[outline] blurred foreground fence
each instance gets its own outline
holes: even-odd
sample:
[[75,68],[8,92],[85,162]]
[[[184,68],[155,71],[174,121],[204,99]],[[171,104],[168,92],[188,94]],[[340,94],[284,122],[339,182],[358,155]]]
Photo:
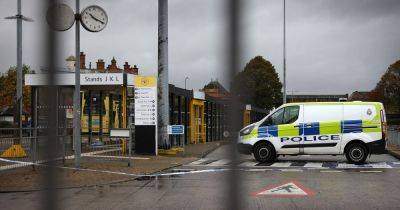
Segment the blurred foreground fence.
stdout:
[[[45,149],[47,140],[56,142],[54,150],[56,155],[55,160],[65,165],[66,161],[74,158],[74,149],[72,137],[68,129],[60,129],[64,131],[62,135],[57,135],[57,139],[47,139],[48,135],[46,134],[47,128],[40,128],[36,129],[32,128],[24,128],[22,141],[18,137],[18,128],[0,128],[0,171],[15,168],[38,164],[46,164],[49,160],[48,154]],[[126,162],[129,166],[131,163],[131,157],[132,152],[128,149],[133,147],[133,145],[130,138],[111,137],[104,135],[98,138],[95,138],[83,135],[81,143],[82,152],[81,157],[89,160],[102,161],[121,161]]]
[[389,126],[388,131],[388,144],[390,145],[394,145],[400,147],[400,125],[397,125],[393,126]]

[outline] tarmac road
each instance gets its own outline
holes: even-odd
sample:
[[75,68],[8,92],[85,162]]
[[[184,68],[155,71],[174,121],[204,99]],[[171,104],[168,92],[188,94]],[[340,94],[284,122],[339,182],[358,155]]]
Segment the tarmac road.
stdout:
[[[241,209],[400,209],[400,168],[395,165],[400,161],[387,154],[373,156],[368,160],[372,167],[350,168],[337,167],[331,168],[318,167],[323,163],[333,163],[344,164],[342,157],[305,156],[295,157],[283,157],[279,159],[277,167],[271,165],[249,166],[240,167],[240,178],[233,184],[237,184],[239,188]],[[229,199],[226,186],[233,183],[227,183],[228,170],[226,161],[220,161],[226,158],[226,153],[228,146],[223,146],[204,158],[214,161],[201,166],[195,164],[183,166],[173,169],[167,172],[183,172],[183,174],[172,174],[155,178],[147,178],[103,187],[61,190],[59,192],[59,203],[63,209],[225,209]],[[15,193],[0,194],[1,209],[41,209],[41,192]],[[252,156],[240,156],[242,162],[252,162]],[[289,167],[289,163],[304,163]],[[257,193],[267,190],[266,195]],[[384,167],[376,167],[381,165],[385,163]]]

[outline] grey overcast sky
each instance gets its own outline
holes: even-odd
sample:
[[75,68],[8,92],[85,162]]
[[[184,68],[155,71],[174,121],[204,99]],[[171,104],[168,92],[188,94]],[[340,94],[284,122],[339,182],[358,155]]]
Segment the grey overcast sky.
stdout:
[[[400,0],[287,0],[287,69],[288,93],[350,93],[355,90],[371,90],[389,65],[400,58]],[[217,79],[227,86],[224,74],[225,43],[227,35],[225,31],[226,19],[223,0],[169,0],[169,69],[170,83],[183,87],[185,75],[190,77],[188,88],[199,89],[212,79]],[[103,58],[108,65],[113,56],[117,59],[118,64],[121,68],[124,61],[138,65],[141,74],[157,74],[157,0],[81,0],[81,8],[94,4],[100,5],[107,11],[109,18],[107,28],[99,33],[89,33],[82,28],[81,37],[81,50],[87,54],[87,66],[90,61],[93,67],[98,58]],[[275,67],[282,80],[282,60],[283,0],[244,0],[243,17],[241,24],[243,51],[241,62],[243,67],[253,56],[260,55],[269,60]],[[37,70],[44,65],[40,56],[40,50],[45,41],[41,35],[46,26],[44,22],[45,10],[40,7],[40,0],[22,0],[24,15],[35,19],[35,23],[23,23],[23,62]],[[16,64],[16,22],[1,18],[0,23],[0,71],[4,72],[11,66]],[[60,33],[63,38],[63,58],[74,53],[74,27],[68,31]],[[0,11],[1,16],[16,15],[16,0],[0,0]],[[59,0],[75,8],[74,0]]]

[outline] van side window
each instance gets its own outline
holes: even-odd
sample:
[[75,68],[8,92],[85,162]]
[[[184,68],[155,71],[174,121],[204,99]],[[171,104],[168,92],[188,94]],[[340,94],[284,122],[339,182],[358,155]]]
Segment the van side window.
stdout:
[[286,124],[290,124],[294,122],[298,119],[299,113],[299,106],[290,106],[278,110],[265,120],[261,126],[277,125]]
[[299,106],[288,106],[290,107],[285,107],[283,122],[283,124],[290,124],[294,122],[298,119],[299,113]]

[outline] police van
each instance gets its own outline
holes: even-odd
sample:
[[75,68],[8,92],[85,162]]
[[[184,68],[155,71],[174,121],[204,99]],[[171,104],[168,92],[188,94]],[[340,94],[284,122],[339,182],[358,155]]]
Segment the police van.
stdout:
[[257,161],[262,162],[273,162],[280,155],[340,155],[344,154],[350,163],[364,163],[369,154],[381,154],[385,152],[386,140],[386,120],[384,108],[381,102],[330,102],[310,103],[291,103],[285,104],[278,108],[260,121],[249,125],[242,129],[239,133],[238,148],[241,153],[248,154],[252,153]]

